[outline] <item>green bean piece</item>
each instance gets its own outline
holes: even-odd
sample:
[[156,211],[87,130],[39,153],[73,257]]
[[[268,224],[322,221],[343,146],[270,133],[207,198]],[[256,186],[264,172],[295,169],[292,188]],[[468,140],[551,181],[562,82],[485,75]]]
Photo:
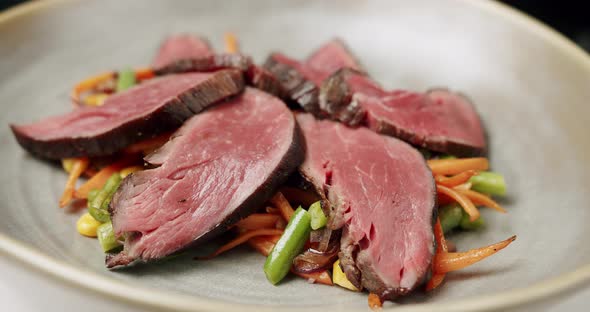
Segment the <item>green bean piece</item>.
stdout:
[[114,194],[119,185],[122,180],[121,176],[120,176],[119,172],[116,172],[111,175],[104,185],[102,190],[106,191],[110,194]]
[[321,203],[322,202],[318,201],[314,203],[309,207],[309,212],[311,219],[311,227],[313,230],[317,230],[324,227],[327,223],[327,218],[324,213],[321,206]]
[[100,208],[108,212],[108,208],[114,194],[117,190],[122,180],[122,179],[119,173],[115,173],[111,178],[113,179],[111,184],[109,185],[108,180],[107,182],[104,189],[108,192],[108,195],[103,202]]
[[93,201],[88,204],[88,211],[91,216],[95,219],[100,222],[106,222],[110,220],[110,216],[107,210],[102,209],[102,204],[108,195],[107,191],[100,190],[96,196]]
[[459,225],[461,229],[469,231],[473,231],[478,230],[484,227],[485,223],[482,217],[481,216],[477,219],[474,221],[470,221],[470,216],[466,213],[464,213],[462,217]]
[[99,193],[99,189],[93,189],[89,191],[87,201],[89,203],[93,202],[94,200],[98,194]]
[[136,77],[135,72],[131,69],[126,69],[118,72],[117,82],[116,87],[116,92],[120,92],[128,89],[136,84]]
[[114,193],[113,194],[109,194],[102,203],[101,205],[101,209],[108,212],[108,209]]
[[309,238],[311,230],[311,216],[307,211],[299,207],[292,216],[282,235],[267,258],[264,267],[264,271],[267,278],[272,284],[277,284],[287,275],[292,265],[293,260],[302,250],[306,242]]
[[109,220],[108,222],[101,224],[97,229],[97,237],[102,248],[104,252],[108,252],[116,248],[121,246],[121,243],[119,243],[118,238],[115,236],[112,224]]
[[505,195],[506,191],[506,186],[504,178],[501,174],[496,173],[492,172],[484,171],[470,178],[469,180],[472,184],[472,189],[479,192],[492,195],[496,195],[501,196]]
[[458,227],[463,217],[464,211],[463,213],[463,209],[460,205],[456,204],[451,204],[443,206],[439,210],[439,219],[444,233],[447,233]]
[[106,222],[110,220],[110,216],[108,210],[108,205],[112,196],[121,182],[121,178],[118,172],[112,175],[107,181],[104,186],[96,195],[93,201],[88,204],[88,211],[97,221],[102,222]]

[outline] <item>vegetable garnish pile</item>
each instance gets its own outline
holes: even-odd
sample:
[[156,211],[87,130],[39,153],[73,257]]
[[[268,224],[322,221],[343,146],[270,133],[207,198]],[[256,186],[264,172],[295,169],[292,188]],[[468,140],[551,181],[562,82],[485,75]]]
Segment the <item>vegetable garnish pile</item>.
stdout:
[[[290,273],[315,283],[331,286],[335,284],[349,290],[358,292],[364,289],[350,272],[350,259],[344,258],[341,243],[342,227],[334,226],[332,203],[325,196],[312,187],[300,188],[282,185],[278,191],[274,188],[264,204],[255,207],[248,216],[230,224],[227,229],[236,235],[208,256],[196,258],[196,260],[210,260],[242,245],[247,245],[266,257],[263,270],[269,282],[277,286]],[[508,190],[502,174],[490,171],[488,159],[481,157],[459,158],[439,151],[435,153],[424,153],[428,167],[425,172],[431,172],[436,194],[437,210],[434,226],[428,223],[432,249],[429,273],[425,275],[425,291],[432,291],[441,285],[447,273],[465,268],[495,254],[515,240],[517,236],[483,247],[460,252],[445,236],[457,231],[478,232],[486,227],[478,207],[486,207],[501,213],[508,212],[491,197],[504,196]],[[146,156],[170,146],[162,147],[183,135],[181,127],[180,135],[167,131],[132,144],[110,156],[62,158],[62,166],[69,176],[59,203],[62,208],[76,200],[86,201],[88,211],[81,216],[77,223],[77,232],[88,237],[97,237],[104,253],[117,253],[125,261],[124,244],[133,233],[117,236],[111,203],[126,177],[161,164],[150,162]],[[143,68],[108,72],[91,77],[76,84],[71,93],[74,109],[87,106],[100,107],[109,97],[156,78],[155,69]],[[275,83],[265,71],[252,67],[244,74],[256,83]],[[226,53],[238,56],[238,42],[233,34],[225,34]],[[371,308],[380,308],[385,296],[381,293],[371,292],[367,301]],[[359,71],[341,72],[334,78],[335,83],[342,83],[351,75],[357,75],[355,79],[368,79]],[[375,231],[372,222],[368,237],[361,238],[361,242],[366,249]],[[168,178],[172,180],[182,179],[186,173],[182,167]],[[390,98],[408,95],[394,92],[375,95],[375,97]],[[325,186],[332,187],[332,171],[325,175]],[[296,91],[307,91],[311,86],[302,84]],[[342,122],[351,120],[349,115],[338,115]],[[78,187],[77,182],[82,176],[88,179]],[[230,59],[225,56],[212,59],[221,62]],[[325,106],[333,110],[337,105],[332,102]],[[184,203],[188,198],[180,198],[175,203]],[[205,66],[194,61],[191,66]],[[327,168],[332,165],[327,161],[322,168]],[[331,90],[330,86],[322,86],[322,90]],[[308,75],[319,74],[309,69]],[[433,143],[425,139],[425,144]]]

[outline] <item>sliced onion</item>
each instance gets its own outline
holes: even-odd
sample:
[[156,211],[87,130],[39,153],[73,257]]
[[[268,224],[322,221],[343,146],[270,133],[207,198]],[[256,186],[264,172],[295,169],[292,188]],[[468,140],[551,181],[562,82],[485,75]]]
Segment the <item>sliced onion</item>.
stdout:
[[320,271],[326,268],[331,266],[337,260],[339,248],[337,247],[327,252],[321,252],[317,250],[313,249],[309,249],[295,258],[293,262],[293,270],[300,273],[311,273]]
[[332,230],[328,228],[325,228],[323,235],[319,242],[318,249],[318,250],[322,252],[326,252],[330,246],[331,238],[332,234]]
[[322,239],[324,235],[324,232],[325,228],[321,228],[323,229],[313,230],[311,231],[310,236],[310,242],[313,243],[319,243]]

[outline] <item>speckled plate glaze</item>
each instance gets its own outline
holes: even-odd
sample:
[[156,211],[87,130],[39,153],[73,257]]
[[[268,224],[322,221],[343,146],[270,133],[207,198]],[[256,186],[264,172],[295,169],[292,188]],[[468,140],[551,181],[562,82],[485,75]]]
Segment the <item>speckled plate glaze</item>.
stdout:
[[266,282],[262,269],[264,258],[244,247],[211,261],[193,261],[190,253],[165,262],[112,272],[105,269],[97,241],[80,236],[74,229],[78,213],[67,213],[56,206],[66,176],[59,168],[32,158],[19,148],[8,129],[8,123],[29,121],[71,109],[68,93],[75,81],[105,70],[148,64],[165,34],[190,31],[205,35],[220,48],[224,31],[234,31],[240,39],[243,50],[261,61],[270,50],[281,50],[301,58],[323,41],[335,35],[344,38],[375,78],[388,87],[420,90],[443,85],[467,93],[477,105],[490,135],[492,168],[506,175],[510,194],[504,202],[509,212],[508,216],[483,210],[488,226],[482,233],[452,237],[461,249],[485,245],[517,233],[518,240],[497,256],[463,271],[451,274],[443,288],[429,295],[418,294],[402,300],[403,305],[389,304],[398,311],[446,311],[504,309],[526,303],[555,299],[556,295],[585,284],[590,277],[589,208],[590,141],[587,136],[590,122],[590,58],[573,44],[546,27],[499,4],[480,1],[234,1],[35,1],[0,14],[0,159],[3,163],[0,192],[0,251],[53,276],[104,295],[155,308],[187,310],[277,310],[343,310],[366,309],[366,295],[349,292],[337,287],[310,285],[299,279],[289,279],[277,288]]

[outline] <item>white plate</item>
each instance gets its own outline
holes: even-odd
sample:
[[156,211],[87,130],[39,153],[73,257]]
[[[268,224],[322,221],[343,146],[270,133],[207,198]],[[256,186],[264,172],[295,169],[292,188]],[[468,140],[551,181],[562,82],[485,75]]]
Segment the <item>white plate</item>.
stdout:
[[76,216],[57,209],[57,201],[66,177],[60,169],[32,158],[18,147],[7,127],[8,122],[22,122],[69,110],[68,91],[75,82],[91,74],[132,65],[147,65],[164,35],[178,31],[201,33],[221,48],[222,33],[234,30],[242,44],[242,49],[261,61],[270,50],[281,50],[300,58],[334,34],[345,39],[376,79],[389,87],[423,90],[432,86],[447,86],[471,95],[490,133],[492,166],[507,177],[510,195],[504,203],[510,212],[507,216],[483,211],[489,227],[483,233],[456,236],[452,238],[462,250],[488,244],[517,233],[518,240],[499,254],[467,270],[451,274],[442,289],[428,296],[417,294],[407,299],[395,311],[448,311],[498,309],[547,298],[581,284],[590,278],[589,218],[587,178],[590,174],[590,143],[587,137],[590,112],[590,57],[573,44],[546,27],[499,4],[480,1],[240,1],[122,1],[109,0],[92,2],[72,1],[31,2],[0,14],[0,104],[3,110],[0,134],[0,158],[3,164],[0,194],[0,251],[60,279],[115,298],[154,307],[187,310],[276,310],[278,305],[283,310],[366,309],[366,295],[348,292],[340,288],[309,284],[294,278],[276,287],[266,282],[262,270],[263,258],[245,247],[211,261],[194,262],[189,255],[166,262],[136,267],[125,271],[108,272],[103,266],[103,257],[96,241],[82,237],[75,230]]

